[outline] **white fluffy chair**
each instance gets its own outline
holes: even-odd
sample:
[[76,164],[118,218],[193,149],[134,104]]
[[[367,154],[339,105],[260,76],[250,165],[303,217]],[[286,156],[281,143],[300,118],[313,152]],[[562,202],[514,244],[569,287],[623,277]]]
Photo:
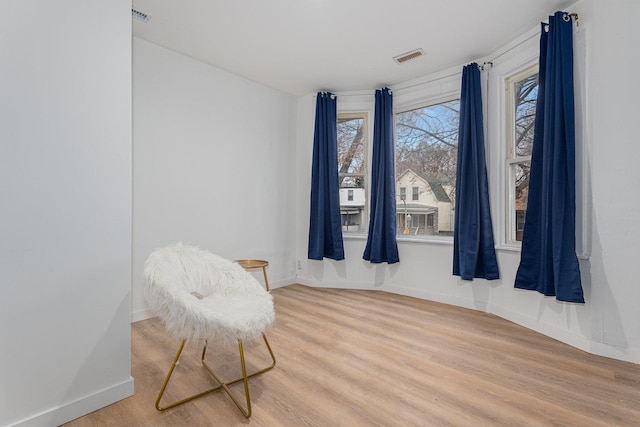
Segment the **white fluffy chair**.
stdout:
[[[155,403],[157,409],[161,411],[181,404],[223,388],[246,418],[251,417],[251,406],[247,379],[272,369],[277,361],[263,331],[276,320],[272,297],[258,282],[254,277],[237,264],[199,248],[179,243],[153,251],[145,263],[146,295],[148,306],[163,322],[168,332],[182,342]],[[218,382],[218,386],[164,406],[159,404],[187,340],[205,340],[201,359],[202,365]],[[224,382],[204,361],[208,342],[238,342],[243,377]],[[272,359],[272,365],[247,375],[242,342],[259,338],[263,338]],[[244,381],[246,410],[238,401],[227,386]]]

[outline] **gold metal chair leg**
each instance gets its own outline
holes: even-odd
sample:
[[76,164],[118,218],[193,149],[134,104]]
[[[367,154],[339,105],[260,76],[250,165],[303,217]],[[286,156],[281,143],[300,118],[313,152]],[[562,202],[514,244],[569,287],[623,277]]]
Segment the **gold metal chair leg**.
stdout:
[[[242,377],[224,383],[217,374],[209,367],[205,361],[205,357],[207,348],[207,344],[204,346],[201,358],[201,362],[207,371],[220,385],[172,403],[164,406],[160,406],[160,402],[185,345],[186,340],[183,340],[166,377],[156,400],[155,405],[157,410],[162,411],[185,403],[223,388],[231,399],[246,418],[251,417],[251,411],[250,398],[248,384],[248,378],[261,374],[275,367],[276,363],[276,359],[264,332],[263,338],[272,359],[272,365],[247,375],[242,341],[238,340],[239,349],[242,372]],[[244,381],[245,396],[247,404],[244,409],[229,389],[228,386],[241,381]]]
[[[251,416],[251,407],[249,390],[248,385],[248,378],[261,374],[275,367],[276,363],[276,359],[264,332],[263,335],[263,339],[266,345],[272,360],[272,364],[262,369],[247,375],[242,341],[238,339],[238,345],[242,372],[243,376],[227,382],[223,382],[222,380],[205,361],[204,358],[206,351],[206,345],[203,351],[202,359],[202,363],[205,368],[216,380],[220,385],[218,388],[222,387],[245,417],[248,418]],[[243,381],[245,391],[246,409],[242,407],[238,400],[229,389],[228,386],[241,381]]]
[[248,385],[248,377],[246,372],[246,368],[242,341],[238,339],[238,344],[241,366],[242,372],[242,376],[239,380],[243,381],[244,385],[246,404],[246,409],[242,407],[242,406],[238,400],[231,391],[226,383],[208,366],[204,360],[202,360],[203,365],[213,378],[215,378],[223,389],[246,418],[251,417],[251,406]]

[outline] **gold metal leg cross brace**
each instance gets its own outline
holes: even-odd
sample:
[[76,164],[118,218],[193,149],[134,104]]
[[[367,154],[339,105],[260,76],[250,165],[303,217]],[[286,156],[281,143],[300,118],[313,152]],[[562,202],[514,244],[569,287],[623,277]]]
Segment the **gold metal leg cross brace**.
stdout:
[[[227,393],[234,403],[246,418],[250,417],[252,412],[251,407],[248,383],[248,379],[272,369],[276,364],[276,359],[265,334],[262,334],[263,338],[272,360],[272,364],[251,374],[247,374],[242,340],[238,340],[238,344],[242,374],[243,376],[230,381],[224,382],[219,375],[215,373],[211,367],[206,363],[205,358],[207,348],[207,344],[204,346],[201,358],[201,362],[206,371],[220,384],[212,388],[163,406],[160,405],[160,402],[175,368],[178,362],[187,340],[182,341],[178,351],[170,368],[155,402],[155,406],[157,410],[162,411],[177,406],[213,392],[222,389]],[[243,380],[246,403],[246,408],[242,406],[239,401],[230,390],[228,386],[239,382]]]

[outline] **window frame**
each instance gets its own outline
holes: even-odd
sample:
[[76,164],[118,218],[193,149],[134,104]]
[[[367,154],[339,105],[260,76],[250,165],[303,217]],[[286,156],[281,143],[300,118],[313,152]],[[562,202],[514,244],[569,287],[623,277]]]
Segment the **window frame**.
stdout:
[[[394,119],[393,125],[394,145],[394,166],[397,166],[395,157],[396,153],[395,145],[397,141],[397,115],[403,113],[418,109],[426,108],[454,101],[460,101],[461,97],[460,88],[461,74],[454,73],[439,81],[440,84],[435,92],[433,86],[427,84],[420,90],[416,90],[410,98],[402,95],[397,96],[394,91],[394,109],[393,113]],[[451,236],[441,235],[428,235],[396,234],[397,241],[415,241],[446,244],[453,244],[453,231]],[[452,208],[452,217],[455,213],[455,204]],[[399,193],[397,196],[397,203],[401,202]],[[398,171],[394,170],[397,178]],[[426,217],[425,219],[425,228],[426,226]]]
[[370,150],[371,141],[370,138],[370,126],[369,117],[370,115],[368,111],[337,111],[337,121],[344,119],[363,119],[364,173],[339,173],[338,177],[340,182],[342,177],[361,177],[364,183],[364,195],[365,199],[361,217],[360,230],[342,230],[343,235],[351,236],[358,235],[366,235],[368,228],[368,221],[369,217],[368,212],[369,208],[370,186],[370,163],[371,165]]
[[516,132],[515,125],[515,111],[516,107],[515,102],[515,84],[539,73],[539,67],[537,62],[507,75],[504,79],[505,94],[504,103],[505,107],[503,119],[505,124],[505,160],[504,158],[505,193],[504,230],[503,237],[505,244],[510,246],[521,247],[521,241],[517,240],[517,231],[518,224],[515,206],[516,201],[515,196],[515,170],[517,165],[526,163],[531,164],[531,155],[527,156],[517,156],[516,152],[515,139]]

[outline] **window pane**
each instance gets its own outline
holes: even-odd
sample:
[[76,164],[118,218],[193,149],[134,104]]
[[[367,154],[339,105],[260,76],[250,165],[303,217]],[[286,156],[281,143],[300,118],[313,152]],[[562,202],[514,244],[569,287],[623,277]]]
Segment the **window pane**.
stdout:
[[507,98],[506,121],[510,123],[507,141],[508,147],[506,161],[507,192],[508,198],[507,205],[507,216],[506,243],[522,242],[525,217],[526,217],[531,159],[533,144],[537,96],[539,88],[538,81],[538,67],[534,65],[515,74],[507,79]]
[[337,145],[340,204],[343,231],[360,232],[364,231],[366,198],[365,186],[366,162],[365,150],[366,142],[366,115],[338,115],[337,126]]
[[514,223],[515,230],[514,237],[516,241],[522,241],[522,237],[524,226],[524,222],[527,210],[528,192],[530,173],[530,162],[522,162],[512,165],[512,177],[513,181],[512,186],[512,192]]
[[[397,193],[405,195],[397,204],[398,226],[398,233],[405,234],[452,235],[454,222],[455,186],[458,140],[459,100],[447,102],[396,114],[396,183]],[[406,201],[406,190],[407,186],[412,188],[412,201]],[[432,225],[427,228],[426,223]]]
[[515,157],[520,157],[531,156],[533,139],[535,114],[536,101],[538,90],[538,75],[536,74],[516,82],[514,86],[515,124],[515,139],[514,143],[515,153]]
[[338,168],[340,174],[365,174],[364,122],[364,118],[338,118],[337,125],[337,134]]

